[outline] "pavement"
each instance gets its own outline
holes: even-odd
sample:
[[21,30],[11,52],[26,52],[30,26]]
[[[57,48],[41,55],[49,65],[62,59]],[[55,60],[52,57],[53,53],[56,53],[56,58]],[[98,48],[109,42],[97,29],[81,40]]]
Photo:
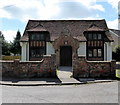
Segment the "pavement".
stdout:
[[1,82],[0,80],[0,85],[4,85],[17,86],[42,86],[57,85],[78,85],[92,83],[96,83],[109,82],[113,82],[118,80],[108,79],[102,79],[98,78],[100,79],[92,78],[80,78],[76,79],[72,77],[72,67],[59,67],[58,70],[58,74],[57,72],[58,77],[56,78],[27,78],[21,79],[23,78],[19,79],[21,78],[18,79],[14,78],[2,78]]
[[49,85],[47,86],[52,85],[79,85],[83,84],[96,83],[111,82],[117,81],[118,80],[106,79],[102,79],[88,78],[79,78],[79,80],[75,80],[74,78],[70,79],[67,78],[61,79],[65,82],[63,82],[58,78],[40,78],[26,79],[28,78],[22,79],[17,79],[11,78],[7,79],[9,78],[5,79],[5,77],[1,82],[0,80],[0,85],[4,85],[17,86],[45,86]]
[[57,85],[61,85],[59,86],[66,85],[80,85],[84,84],[97,83],[112,82],[118,81],[117,80],[109,79],[103,79],[87,78],[81,78],[77,79],[73,78],[69,79],[70,78],[62,78],[61,80],[58,78],[29,78],[31,79],[27,78],[22,79],[8,78],[4,78],[0,81],[0,85],[4,85],[15,86],[47,86],[54,85],[52,86]]

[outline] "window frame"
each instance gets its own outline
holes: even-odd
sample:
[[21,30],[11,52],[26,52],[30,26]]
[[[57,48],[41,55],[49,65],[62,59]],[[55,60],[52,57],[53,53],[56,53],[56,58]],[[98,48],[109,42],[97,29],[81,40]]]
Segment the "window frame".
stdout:
[[[103,33],[99,32],[90,32],[86,34],[86,36],[87,40],[91,41],[98,40],[96,41],[100,40],[103,40]],[[101,38],[99,39],[98,35],[100,35]],[[96,37],[97,38],[94,38],[94,34]],[[90,37],[91,34],[91,39]]]
[[[31,59],[32,58],[41,58],[44,57],[42,56],[46,54],[46,48],[44,47],[30,47],[29,54]],[[32,54],[32,50],[36,51],[35,52],[35,56],[32,56],[31,52]],[[40,50],[44,50],[44,54],[41,54],[40,54],[41,52]],[[37,54],[39,51],[40,51],[40,53],[38,54]],[[36,56],[38,55],[39,55],[40,56]]]
[[46,35],[42,32],[38,32],[40,33],[37,32],[35,33],[31,33],[30,36],[30,41],[45,41],[46,39]]
[[[44,43],[44,46],[31,46],[29,45],[29,59],[32,60],[32,59],[36,59],[41,58],[39,59],[43,58],[43,55],[46,55],[46,35],[47,37],[46,33],[43,32],[30,32],[29,35],[30,35],[29,38],[29,43],[30,45],[31,41],[33,44],[33,42],[37,42]],[[43,34],[44,38],[41,40],[40,41],[40,36],[39,37],[38,39],[36,36],[37,35],[39,35],[41,34],[39,33]],[[32,54],[32,52],[30,51],[35,50],[34,54],[35,52],[35,56],[32,56],[31,52]],[[40,54],[42,51],[39,51],[41,52],[37,51],[37,50],[41,50],[40,49],[43,50],[44,54]],[[32,36],[35,36],[35,39],[31,39]],[[38,52],[40,53],[38,54],[37,55]],[[44,39],[44,40],[43,41],[43,39]],[[43,48],[44,49],[42,49],[42,48]],[[40,56],[37,56],[38,55]]]
[[[88,57],[90,58],[94,58],[92,57],[97,58],[101,58],[103,56],[103,52],[102,48],[90,48],[88,50]],[[96,54],[98,55],[94,56],[94,50],[96,50],[98,52]],[[101,49],[101,56],[99,56],[98,51],[100,49]],[[89,50],[91,50],[92,54],[92,56],[89,56]]]
[[[102,60],[103,62],[104,58],[104,33],[102,32],[89,32],[85,33],[85,34],[87,41],[86,45],[87,51],[86,49],[87,53],[86,54],[87,60],[91,59],[95,61],[97,60],[97,58]],[[94,56],[94,54],[93,49],[97,49],[97,56]],[[92,56],[88,56],[91,54],[89,54],[89,50],[93,51],[92,52]],[[99,56],[99,54],[98,50],[101,49],[101,56]],[[93,38],[93,35],[96,35],[97,38]],[[91,36],[92,37],[89,36],[90,34]],[[99,36],[98,35],[100,35],[100,39]]]

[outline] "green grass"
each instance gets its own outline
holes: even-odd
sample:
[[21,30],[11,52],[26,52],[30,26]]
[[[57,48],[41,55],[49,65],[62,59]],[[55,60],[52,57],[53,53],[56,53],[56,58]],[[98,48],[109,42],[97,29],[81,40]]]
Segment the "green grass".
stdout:
[[119,78],[120,78],[120,69],[116,69],[116,77]]
[[58,77],[58,68],[56,68],[56,74]]

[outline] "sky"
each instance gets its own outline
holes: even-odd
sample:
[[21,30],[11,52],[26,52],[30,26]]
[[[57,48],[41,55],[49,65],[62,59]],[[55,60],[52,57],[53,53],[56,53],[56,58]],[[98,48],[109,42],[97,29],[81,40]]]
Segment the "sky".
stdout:
[[116,29],[118,29],[118,4],[119,0],[0,0],[0,29],[8,42],[13,41],[14,37],[15,37],[18,30],[22,33],[20,34],[23,35],[24,30],[27,24],[28,20],[36,19],[39,20],[86,20],[105,19],[109,28]]

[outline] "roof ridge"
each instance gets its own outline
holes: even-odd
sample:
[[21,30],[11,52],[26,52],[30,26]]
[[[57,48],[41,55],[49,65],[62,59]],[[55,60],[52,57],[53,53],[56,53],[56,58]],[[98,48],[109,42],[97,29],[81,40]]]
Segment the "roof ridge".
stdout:
[[105,19],[101,19],[89,20],[74,20],[70,19],[72,20],[28,20],[31,21],[35,22],[34,21],[36,22],[43,21],[44,22],[45,21],[49,21],[47,22],[52,21],[105,21]]

